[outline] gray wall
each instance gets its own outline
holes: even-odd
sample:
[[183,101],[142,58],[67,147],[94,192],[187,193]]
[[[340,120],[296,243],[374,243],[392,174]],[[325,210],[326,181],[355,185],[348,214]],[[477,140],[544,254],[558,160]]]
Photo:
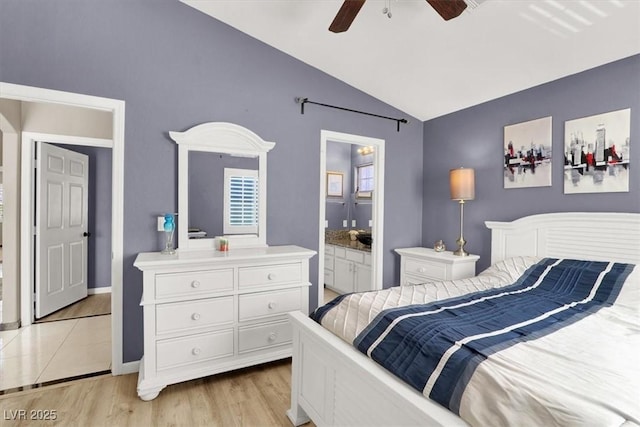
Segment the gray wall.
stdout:
[[[449,199],[448,176],[449,169],[462,166],[475,168],[476,174],[476,200],[466,203],[464,232],[468,251],[480,255],[479,270],[490,265],[490,234],[483,224],[487,220],[509,221],[519,217],[539,213],[575,211],[603,211],[640,212],[640,132],[640,55],[637,55],[445,116],[424,123],[424,165],[423,246],[432,246],[435,240],[443,238],[448,248],[454,248],[459,232],[459,205]],[[631,107],[630,183],[628,193],[563,194],[563,169],[564,121]],[[553,164],[552,187],[503,189],[503,126],[552,115]]]
[[88,224],[88,229],[91,234],[88,240],[88,255],[87,278],[89,288],[95,288],[111,286],[111,230],[112,210],[111,197],[112,187],[111,178],[112,164],[111,149],[85,146],[54,144],[69,150],[87,155],[89,159]]
[[[138,360],[142,354],[142,311],[139,305],[143,274],[132,266],[137,253],[160,250],[155,216],[177,210],[177,150],[167,131],[183,131],[197,124],[212,121],[227,121],[247,127],[265,139],[278,143],[268,155],[268,241],[269,245],[294,244],[313,249],[318,249],[320,129],[386,139],[384,284],[397,282],[399,264],[392,248],[420,245],[422,233],[422,160],[423,124],[409,116],[411,123],[397,132],[395,123],[370,117],[308,105],[303,116],[294,100],[296,96],[389,116],[407,117],[403,113],[309,66],[191,8],[174,0],[43,1],[33,0],[0,0],[0,81],[119,99],[126,101],[125,148],[123,331],[124,336],[123,361]],[[311,308],[317,305],[317,256],[311,260]]]

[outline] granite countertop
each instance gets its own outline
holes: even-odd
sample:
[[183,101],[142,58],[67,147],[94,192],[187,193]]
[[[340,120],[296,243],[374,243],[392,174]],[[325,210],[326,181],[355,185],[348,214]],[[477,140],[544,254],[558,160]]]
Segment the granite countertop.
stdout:
[[371,252],[371,247],[363,244],[358,241],[353,241],[349,238],[345,238],[327,237],[325,239],[325,244],[329,244],[367,252]]

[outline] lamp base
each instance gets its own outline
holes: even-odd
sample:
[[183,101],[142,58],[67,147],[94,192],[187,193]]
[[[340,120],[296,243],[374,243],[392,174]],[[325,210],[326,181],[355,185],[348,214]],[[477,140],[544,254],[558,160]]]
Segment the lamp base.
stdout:
[[465,249],[460,248],[453,252],[453,255],[460,256],[467,256],[470,254],[467,252],[463,250]]
[[453,253],[453,255],[460,256],[467,256],[470,254],[464,250],[464,246],[467,242],[461,237],[455,242],[458,244],[458,248]]

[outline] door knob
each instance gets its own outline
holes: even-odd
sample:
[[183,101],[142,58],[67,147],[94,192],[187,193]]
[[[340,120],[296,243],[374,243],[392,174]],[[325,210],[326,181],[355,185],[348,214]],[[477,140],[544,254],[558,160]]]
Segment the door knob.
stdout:
[[90,237],[91,235],[91,233],[89,232],[84,232],[83,235],[83,237]]

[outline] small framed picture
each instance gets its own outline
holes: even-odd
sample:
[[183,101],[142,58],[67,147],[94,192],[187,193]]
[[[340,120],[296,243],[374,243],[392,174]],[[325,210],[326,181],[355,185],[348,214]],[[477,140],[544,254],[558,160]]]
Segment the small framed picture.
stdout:
[[328,197],[343,197],[343,173],[337,172],[327,172],[327,182],[326,189]]

